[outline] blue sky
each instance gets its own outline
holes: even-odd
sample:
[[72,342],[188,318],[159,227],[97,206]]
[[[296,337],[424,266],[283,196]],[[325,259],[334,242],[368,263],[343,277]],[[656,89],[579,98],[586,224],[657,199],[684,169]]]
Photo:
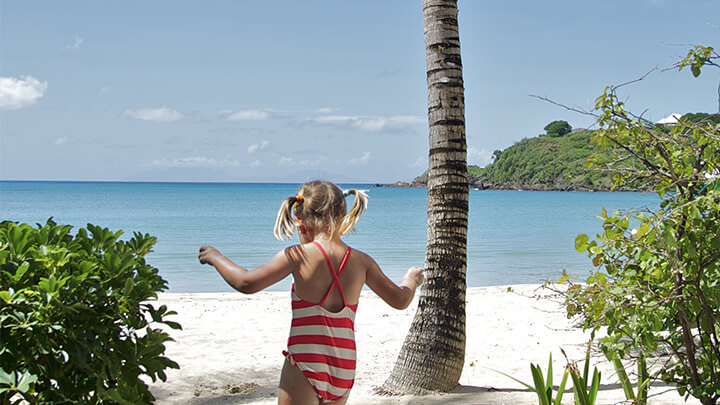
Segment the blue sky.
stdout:
[[[426,170],[427,158],[425,58],[421,1],[176,1],[74,2],[0,0],[0,180],[303,181],[319,177],[341,182],[406,182]],[[720,69],[707,69],[695,80],[689,72],[661,71],[686,54],[690,45],[701,44],[720,47],[720,3],[716,1],[627,0],[459,1],[460,32],[465,84],[468,163],[488,165],[492,152],[541,133],[547,123],[561,118],[576,128],[592,126],[592,119],[531,97],[536,94],[573,107],[589,110],[606,85],[623,83],[639,77],[657,66],[661,69],[642,81],[619,92],[631,109],[655,121],[672,113],[717,112]]]

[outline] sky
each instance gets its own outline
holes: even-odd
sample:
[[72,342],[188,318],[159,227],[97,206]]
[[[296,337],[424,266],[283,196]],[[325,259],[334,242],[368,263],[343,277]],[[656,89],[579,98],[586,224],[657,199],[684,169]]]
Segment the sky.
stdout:
[[[311,1],[129,1],[120,2],[0,0],[0,180],[301,182],[318,178],[347,183],[387,183],[412,180],[428,168],[427,90],[421,0]],[[567,110],[533,95],[589,112],[606,86],[631,82],[658,67],[643,80],[618,90],[630,109],[656,122],[672,113],[717,112],[720,69],[706,68],[697,79],[687,71],[667,70],[694,45],[720,46],[720,2],[716,0],[597,0],[496,1],[459,0],[458,9],[465,92],[468,163],[483,166],[491,162],[492,153],[539,134],[550,121],[566,120],[575,128],[590,128],[595,123],[591,116]]]

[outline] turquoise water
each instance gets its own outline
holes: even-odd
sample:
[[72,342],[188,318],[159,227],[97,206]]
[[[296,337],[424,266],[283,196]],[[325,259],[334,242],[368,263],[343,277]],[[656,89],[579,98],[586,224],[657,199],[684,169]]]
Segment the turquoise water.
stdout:
[[[59,223],[82,227],[89,223],[122,230],[130,237],[134,231],[150,234],[159,238],[154,251],[148,259],[169,283],[171,292],[211,292],[231,290],[212,267],[197,264],[198,247],[209,243],[242,266],[251,267],[261,264],[289,243],[273,238],[272,229],[278,208],[284,198],[295,194],[297,184],[150,183],[14,182],[0,182],[0,219],[32,223],[44,223],[50,216]],[[609,210],[657,205],[657,196],[634,193],[588,193],[509,191],[470,191],[467,282],[469,286],[479,286],[542,282],[559,277],[563,269],[584,279],[591,267],[588,257],[574,251],[574,238],[579,232],[593,235],[599,232],[601,223],[595,216],[603,205]],[[356,188],[369,189],[370,207],[358,224],[357,231],[344,238],[348,244],[371,255],[392,279],[399,282],[406,269],[412,265],[423,266],[426,237],[426,190],[414,188],[378,188],[356,184]],[[289,277],[269,289],[287,290],[291,282]]]

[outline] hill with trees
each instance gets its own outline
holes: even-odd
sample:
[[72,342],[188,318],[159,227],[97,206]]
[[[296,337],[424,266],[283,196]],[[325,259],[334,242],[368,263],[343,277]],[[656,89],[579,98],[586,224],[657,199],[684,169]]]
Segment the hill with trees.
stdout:
[[493,155],[493,163],[483,168],[473,169],[470,180],[473,187],[484,189],[509,189],[574,191],[610,190],[614,182],[611,173],[588,168],[588,158],[596,152],[590,141],[593,131],[584,129],[572,131],[566,121],[555,121],[545,127],[547,134],[537,137],[524,139],[502,151],[495,151]]
[[[599,153],[597,147],[591,143],[591,137],[595,131],[586,129],[574,129],[565,121],[552,121],[544,128],[546,133],[537,137],[526,138],[503,150],[496,150],[493,154],[493,162],[485,167],[468,165],[468,177],[471,188],[482,189],[556,191],[610,191],[615,183],[613,177],[618,171],[602,170],[603,164],[597,164],[592,168],[588,168],[588,159],[595,154],[596,162],[611,162],[622,159],[628,167],[635,167],[640,163],[635,160],[622,157],[626,155],[623,150],[608,148]],[[687,113],[682,118],[689,122],[707,122],[715,124],[720,123],[720,114],[696,113]],[[625,182],[614,191],[639,191],[651,189],[651,185],[641,178],[634,182]],[[409,183],[399,182],[390,186],[409,187],[423,187],[427,185],[428,175],[427,171]],[[644,121],[645,126],[663,132],[669,132],[673,125],[662,125]]]

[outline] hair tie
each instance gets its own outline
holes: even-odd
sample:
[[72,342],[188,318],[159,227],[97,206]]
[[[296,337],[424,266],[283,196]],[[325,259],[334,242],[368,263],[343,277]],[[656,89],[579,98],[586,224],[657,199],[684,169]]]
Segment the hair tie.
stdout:
[[303,204],[304,200],[303,196],[299,195],[298,194],[295,198],[295,202],[293,204],[292,208],[296,210],[297,206]]

